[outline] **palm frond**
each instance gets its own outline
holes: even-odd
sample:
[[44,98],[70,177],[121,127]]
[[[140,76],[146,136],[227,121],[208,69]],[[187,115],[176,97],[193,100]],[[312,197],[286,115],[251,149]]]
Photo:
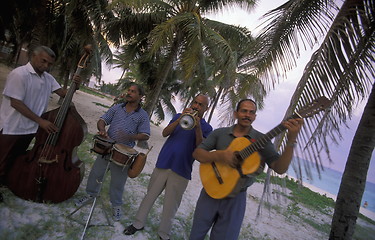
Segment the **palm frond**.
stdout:
[[[311,120],[307,121],[302,132],[302,139],[300,139],[300,147],[304,147],[305,151],[300,153],[306,153],[305,157],[309,160],[315,160],[317,164],[320,163],[323,154],[327,155],[329,159],[329,142],[337,142],[337,138],[341,138],[340,127],[346,124],[347,120],[351,118],[353,107],[360,101],[367,97],[374,82],[375,71],[373,62],[374,58],[373,54],[375,49],[374,38],[375,15],[372,1],[360,1],[348,0],[343,4],[319,49],[313,55],[307,66],[294,94],[286,114],[288,116],[297,109],[301,107],[319,96],[326,96],[331,99],[332,105],[330,110],[318,115]],[[285,146],[285,134],[278,139],[281,146]]]
[[238,7],[247,11],[251,11],[255,6],[258,1],[259,0],[225,0],[217,1],[203,0],[199,0],[198,3],[199,8],[202,13],[204,13],[217,12],[229,7]]
[[259,44],[257,47],[258,51],[255,58],[249,58],[242,68],[251,67],[255,65],[259,76],[273,83],[277,82],[280,76],[285,77],[286,72],[296,66],[296,60],[300,54],[300,45],[311,47],[317,43],[317,39],[325,33],[333,16],[331,5],[334,6],[334,1],[326,0],[300,0],[296,1],[289,1],[268,13],[263,17],[266,18],[262,32],[259,37]]

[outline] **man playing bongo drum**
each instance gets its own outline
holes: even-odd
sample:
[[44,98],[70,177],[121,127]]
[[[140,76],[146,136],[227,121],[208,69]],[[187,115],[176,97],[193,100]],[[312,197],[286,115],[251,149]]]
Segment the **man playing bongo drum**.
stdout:
[[[150,135],[150,123],[148,114],[141,108],[140,104],[142,96],[144,96],[144,91],[138,84],[132,83],[127,92],[125,98],[126,102],[114,105],[100,118],[97,124],[99,136],[103,138],[109,138],[113,140],[118,144],[122,144],[133,149],[135,141],[148,140]],[[110,199],[113,210],[113,217],[115,221],[119,221],[121,219],[122,215],[121,205],[123,204],[122,197],[126,181],[128,176],[127,172],[128,172],[129,165],[121,166],[111,161],[109,167],[111,173],[110,188]],[[76,202],[76,206],[79,206],[91,200],[96,196],[97,196],[100,188],[100,183],[102,180],[110,157],[99,154],[89,175],[86,188],[87,195],[83,197]],[[108,131],[105,127],[109,125]]]

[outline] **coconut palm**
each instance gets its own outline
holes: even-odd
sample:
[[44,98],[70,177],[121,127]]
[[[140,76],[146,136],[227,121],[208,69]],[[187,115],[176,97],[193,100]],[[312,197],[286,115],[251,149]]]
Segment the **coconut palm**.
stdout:
[[[147,51],[147,59],[153,59],[158,58],[161,65],[155,76],[155,81],[152,86],[153,91],[149,95],[145,108],[151,116],[154,109],[157,104],[159,95],[168,76],[173,68],[179,68],[183,74],[183,81],[188,82],[196,76],[200,77],[200,81],[208,81],[206,73],[205,75],[204,58],[207,57],[215,61],[217,67],[226,70],[228,66],[235,67],[236,63],[233,57],[231,48],[227,41],[219,34],[210,27],[209,24],[221,24],[202,17],[201,14],[211,11],[217,11],[227,6],[239,5],[248,10],[254,5],[254,1],[249,0],[239,1],[141,1],[119,0],[112,3],[115,8],[134,9],[134,14],[132,18],[128,16],[126,20],[139,20],[140,24],[136,23],[135,26],[145,26],[146,29],[151,29],[147,37],[148,48]],[[150,22],[156,23],[150,28]],[[230,25],[222,24],[223,28]],[[120,27],[120,32],[124,32]]]
[[[152,87],[155,81],[155,76],[160,66],[160,61],[163,57],[159,57],[151,59],[145,59],[143,55],[147,49],[144,44],[146,42],[144,37],[137,36],[128,41],[120,47],[114,57],[113,64],[114,62],[114,67],[123,69],[123,73],[119,80],[119,89],[120,91],[127,88],[130,82],[136,82],[144,87],[147,93],[153,91]],[[165,113],[175,114],[176,110],[172,103],[173,96],[177,94],[180,89],[180,82],[175,75],[177,71],[173,70],[168,76],[159,96],[159,100],[154,112],[154,118],[157,125],[161,121],[165,120]]]
[[[321,34],[324,37],[319,48],[312,56],[304,71],[303,75],[291,100],[286,116],[317,97],[323,95],[331,98],[331,110],[315,116],[312,121],[307,121],[302,132],[299,147],[306,147],[304,152],[299,150],[299,154],[305,153],[304,158],[316,161],[316,165],[319,169],[322,157],[327,156],[330,160],[329,151],[329,142],[337,143],[340,136],[340,128],[351,116],[353,109],[359,101],[367,99],[367,103],[353,141],[337,198],[331,229],[330,239],[351,239],[355,226],[366,181],[368,167],[375,144],[375,133],[374,56],[374,30],[375,22],[374,1],[368,0],[345,0],[337,6],[335,1],[319,0],[302,0],[298,1],[289,1],[265,15],[269,18],[262,35],[264,45],[259,50],[259,59],[250,60],[247,64],[258,61],[259,74],[264,74],[271,79],[294,66],[299,53],[300,43],[314,45]],[[283,134],[278,140],[279,145],[283,146],[285,142]]]
[[113,17],[112,12],[107,9],[108,1],[104,0],[88,1],[45,0],[33,1],[21,1],[17,0],[8,4],[10,8],[8,11],[15,14],[10,17],[6,15],[1,16],[1,29],[5,29],[9,32],[10,38],[20,52],[22,44],[27,43],[30,49],[37,45],[48,45],[55,51],[58,57],[57,68],[59,66],[60,78],[67,80],[63,87],[66,87],[69,77],[75,70],[83,49],[84,44],[93,44],[93,56],[91,59],[91,67],[86,75],[89,76],[93,73],[99,78],[101,77],[101,58],[110,59],[112,56],[108,43],[104,36],[114,37],[109,33],[105,31],[105,24]]

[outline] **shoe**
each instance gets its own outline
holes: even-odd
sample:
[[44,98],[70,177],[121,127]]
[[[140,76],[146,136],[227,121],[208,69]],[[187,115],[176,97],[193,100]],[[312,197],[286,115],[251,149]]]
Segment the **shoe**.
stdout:
[[114,221],[120,221],[122,217],[122,211],[120,207],[114,207],[112,208],[113,212],[113,217]]
[[144,230],[144,227],[143,227],[140,229],[135,228],[133,225],[128,226],[123,232],[125,235],[132,235],[136,233],[138,231]]
[[75,206],[78,207],[79,207],[89,202],[90,200],[91,202],[94,198],[94,197],[90,195],[86,195],[82,197],[75,202]]

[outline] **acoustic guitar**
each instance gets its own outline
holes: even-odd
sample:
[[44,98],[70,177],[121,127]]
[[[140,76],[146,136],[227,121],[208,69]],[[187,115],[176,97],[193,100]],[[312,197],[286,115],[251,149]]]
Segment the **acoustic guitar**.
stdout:
[[[243,176],[256,173],[259,168],[261,161],[257,151],[264,148],[267,142],[268,142],[276,136],[287,129],[281,123],[252,144],[247,138],[243,137],[235,138],[228,147],[229,150],[234,151],[236,159],[238,163],[236,169],[230,166],[219,162],[203,163],[200,164],[200,177],[204,188],[208,195],[216,199],[221,199],[227,197],[235,196],[240,190],[245,180]],[[311,116],[330,106],[330,100],[325,97],[320,97],[287,119],[306,118]]]

